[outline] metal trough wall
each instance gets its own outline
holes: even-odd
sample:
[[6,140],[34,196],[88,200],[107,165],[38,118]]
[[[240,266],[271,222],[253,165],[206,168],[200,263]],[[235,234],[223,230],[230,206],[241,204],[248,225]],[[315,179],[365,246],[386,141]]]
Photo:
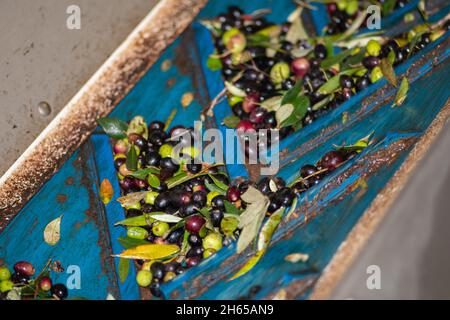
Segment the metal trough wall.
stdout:
[[[444,37],[395,69],[397,74],[407,76],[410,81],[408,100],[399,108],[390,108],[395,91],[383,79],[311,125],[283,140],[280,175],[289,181],[295,178],[301,165],[314,162],[334,144],[350,143],[374,131],[374,144],[306,193],[299,202],[295,215],[278,229],[270,249],[254,269],[238,280],[228,281],[229,276],[245,262],[250,251],[238,256],[233,245],[223,249],[219,253],[162,287],[167,298],[236,299],[246,294],[253,285],[262,286],[255,299],[272,298],[281,292],[288,298],[325,298],[369,236],[450,114],[448,78],[450,67],[449,37]],[[117,198],[119,191],[108,137],[96,131],[65,162],[61,161],[59,170],[52,176],[52,171],[46,172],[41,182],[49,179],[11,221],[0,235],[0,257],[10,264],[20,260],[30,260],[39,270],[50,257],[59,260],[63,266],[78,265],[81,271],[81,288],[70,292],[71,297],[81,296],[91,299],[105,299],[108,293],[119,299],[137,299],[142,297],[132,272],[123,284],[117,278],[118,261],[110,256],[122,250],[117,238],[126,234],[123,228],[114,227],[114,223],[124,218],[124,211],[114,200],[104,207],[98,197],[98,183],[107,177],[112,183]],[[111,115],[126,120],[141,114],[147,119],[166,119],[173,110],[177,110],[172,124],[192,125],[209,102],[224,87],[220,72],[212,72],[205,67],[206,58],[213,50],[211,35],[195,21],[166,49],[130,90],[124,90],[123,97],[113,101]],[[271,7],[270,21],[283,22],[294,7],[293,1],[246,1],[210,1],[196,19],[217,15],[229,5],[238,4],[246,11]],[[53,247],[43,242],[43,230],[46,224],[63,213],[60,243]],[[307,14],[308,30],[320,31],[324,25],[324,7],[318,3],[319,10]],[[224,129],[220,120],[231,112],[226,101],[215,108],[215,117],[207,121],[206,125]],[[289,253],[304,253],[310,256],[306,263],[290,263],[283,260]],[[438,9],[431,18],[437,19],[449,13],[449,5],[441,1],[432,1]],[[247,168],[242,165],[227,165],[230,176],[248,176]],[[185,109],[181,104],[182,95],[189,92],[194,94],[194,101]],[[401,22],[400,15],[389,18],[387,25],[398,28]],[[56,275],[56,281],[64,282],[70,274],[63,272]],[[412,3],[401,11],[413,10]],[[87,136],[93,127],[80,133]],[[66,153],[70,153],[73,146],[67,146]],[[26,199],[29,194],[18,194]]]

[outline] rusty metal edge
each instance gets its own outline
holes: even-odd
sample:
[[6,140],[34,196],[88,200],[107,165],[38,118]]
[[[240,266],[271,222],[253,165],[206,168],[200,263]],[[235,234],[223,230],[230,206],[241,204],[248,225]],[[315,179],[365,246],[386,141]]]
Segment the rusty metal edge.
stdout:
[[0,232],[38,190],[60,167],[64,162],[90,135],[96,127],[96,119],[108,115],[119,102],[157,60],[161,54],[192,21],[208,0],[161,0],[70,101],[0,179]]
[[369,239],[374,233],[381,222],[398,197],[419,164],[450,118],[450,99],[448,99],[443,108],[438,114],[424,134],[417,142],[404,162],[385,186],[372,202],[370,206],[365,212],[340,246],[318,280],[313,289],[309,299],[314,300],[321,300],[329,298],[345,273],[353,263]]

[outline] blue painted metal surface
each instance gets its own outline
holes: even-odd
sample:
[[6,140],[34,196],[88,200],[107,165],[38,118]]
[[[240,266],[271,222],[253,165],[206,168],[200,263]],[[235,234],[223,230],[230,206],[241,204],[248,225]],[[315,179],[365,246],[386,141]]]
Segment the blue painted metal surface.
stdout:
[[[262,288],[254,298],[270,297],[276,290],[287,287],[293,298],[307,298],[312,286],[330,260],[340,244],[374,198],[401,165],[411,149],[449,98],[448,76],[450,69],[448,37],[444,37],[395,69],[397,74],[408,74],[411,84],[408,100],[402,107],[390,108],[395,90],[389,87],[383,79],[318,120],[282,141],[281,148],[285,150],[279,174],[289,181],[295,178],[301,165],[315,162],[335,144],[351,143],[373,130],[376,143],[367,149],[306,193],[299,203],[298,213],[295,218],[280,226],[275,235],[273,244],[257,266],[248,274],[237,280],[228,282],[229,277],[246,261],[246,253],[236,257],[234,245],[224,249],[210,259],[163,286],[164,293],[170,298],[221,298],[234,299],[246,294],[251,286],[259,284]],[[92,299],[104,299],[108,293],[120,299],[136,299],[141,296],[134,279],[134,269],[123,285],[117,278],[118,261],[110,256],[123,250],[116,238],[125,235],[125,229],[113,225],[124,217],[123,209],[114,200],[105,206],[98,199],[98,185],[105,177],[111,181],[115,190],[114,199],[120,195],[109,140],[104,134],[94,134],[40,190],[0,235],[0,257],[10,265],[19,260],[30,260],[39,270],[49,258],[60,260],[63,266],[78,265],[81,271],[81,288],[69,290],[71,296],[81,296]],[[206,57],[214,50],[210,34],[198,24],[194,24],[174,42],[127,96],[120,102],[111,115],[126,120],[141,114],[147,119],[165,120],[173,110],[178,110],[171,125],[181,124],[191,126],[212,98],[224,88],[220,72],[213,72],[205,67]],[[278,23],[284,21],[295,5],[290,1],[262,0],[258,1],[215,1],[209,2],[198,18],[214,17],[229,5],[236,4],[248,12],[265,7],[273,8],[268,19]],[[43,231],[47,223],[62,214],[61,242],[51,247],[43,241]],[[232,113],[225,100],[215,108],[215,120],[209,124],[224,130],[220,119]],[[320,32],[325,24],[323,6],[319,5],[320,10],[311,14],[315,30]],[[299,252],[309,254],[307,263],[289,263],[284,261],[284,255]],[[228,165],[227,170],[232,177],[249,175],[243,165]],[[188,92],[194,93],[195,99],[186,109],[181,106],[181,96]],[[56,281],[65,282],[69,275],[65,273],[55,274]],[[362,191],[357,184],[362,177],[369,188]],[[172,66],[166,71],[161,70],[166,61],[172,61]],[[448,13],[448,5],[433,17]],[[387,21],[392,25],[400,21],[394,16]],[[378,159],[381,165],[373,166],[372,159]],[[348,119],[342,122],[344,113]]]

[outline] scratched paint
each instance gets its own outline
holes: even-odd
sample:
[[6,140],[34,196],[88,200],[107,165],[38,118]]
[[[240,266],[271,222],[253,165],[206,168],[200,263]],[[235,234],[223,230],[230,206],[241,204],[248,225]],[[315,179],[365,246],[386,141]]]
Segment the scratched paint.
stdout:
[[[378,193],[401,165],[415,144],[448,100],[448,74],[450,70],[448,38],[444,37],[426,49],[424,59],[414,55],[410,61],[396,69],[397,74],[408,74],[411,84],[409,95],[404,105],[398,108],[390,108],[390,102],[395,92],[381,81],[350,100],[331,113],[283,141],[283,160],[280,175],[289,181],[295,178],[301,165],[314,162],[334,144],[353,142],[373,130],[376,143],[330,175],[316,187],[305,193],[292,220],[281,224],[267,253],[253,270],[238,280],[228,282],[229,277],[246,261],[246,255],[234,255],[234,244],[162,287],[165,295],[174,299],[193,298],[221,298],[234,299],[245,296],[254,285],[262,287],[253,298],[269,298],[279,295],[289,298],[306,299],[315,283],[343,240]],[[119,283],[116,271],[118,262],[109,256],[122,250],[116,239],[124,233],[124,229],[112,226],[125,215],[118,202],[112,201],[104,207],[98,196],[98,184],[103,179],[108,177],[114,188],[116,198],[119,194],[118,182],[113,168],[109,139],[101,134],[94,134],[43,187],[0,235],[0,257],[10,264],[22,259],[32,261],[39,270],[50,256],[59,260],[64,265],[79,264],[82,272],[82,289],[69,291],[71,296],[82,296],[92,299],[104,299],[108,292],[121,299],[139,299],[140,293],[134,280],[135,270],[131,269],[130,275],[124,284]],[[205,68],[205,58],[213,49],[210,35],[197,22],[184,33],[166,50],[157,62],[113,111],[112,115],[125,120],[139,114],[150,120],[165,120],[173,110],[177,110],[172,126],[178,124],[191,125],[215,94],[223,88],[220,72],[212,72]],[[263,7],[273,7],[270,20],[281,23],[293,8],[292,1],[244,1],[210,1],[199,17],[211,17],[224,10],[227,5],[240,4],[248,11]],[[48,246],[42,239],[45,225],[63,213],[61,240],[55,247]],[[231,112],[225,100],[217,109],[214,118],[209,119],[208,126],[215,126],[223,130],[219,120]],[[248,176],[248,170],[242,165],[227,165],[231,177]],[[306,262],[292,263],[284,261],[284,256],[299,252],[310,256]],[[323,9],[310,15],[317,32],[324,26]],[[181,99],[186,92],[192,92],[196,95],[188,108],[182,108]],[[355,186],[363,178],[367,185],[365,191]],[[68,274],[60,273],[55,280],[64,282]],[[343,125],[341,116],[345,111],[349,119]],[[444,8],[432,17],[444,14]],[[167,69],[167,61],[172,61]]]

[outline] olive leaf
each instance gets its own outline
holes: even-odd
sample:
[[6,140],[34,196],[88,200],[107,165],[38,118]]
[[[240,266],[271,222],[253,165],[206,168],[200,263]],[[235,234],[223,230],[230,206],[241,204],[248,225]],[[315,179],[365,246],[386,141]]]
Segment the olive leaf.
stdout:
[[281,207],[271,215],[267,221],[264,224],[261,229],[258,239],[257,247],[257,251],[266,250],[274,233],[282,219],[285,209],[284,207]]
[[294,111],[294,106],[291,104],[284,104],[286,105],[282,105],[276,112],[275,117],[276,115],[277,124],[281,124],[282,123],[291,116]]
[[272,214],[270,217],[262,227],[259,236],[257,246],[257,250],[256,254],[251,257],[237,273],[233,275],[230,279],[231,280],[235,279],[245,274],[253,268],[258,262],[267,250],[268,246],[273,235],[278,226],[282,219],[285,209],[286,208],[282,207]]
[[257,234],[262,223],[269,204],[269,199],[263,195],[260,191],[255,188],[250,186],[246,192],[242,194],[241,199],[247,203],[247,207],[244,212],[240,215],[238,228],[242,229],[237,245],[237,253],[240,253],[247,248],[250,243],[256,238]]
[[133,133],[138,134],[145,138],[146,139],[148,139],[148,128],[146,123],[143,117],[141,116],[135,116],[130,122],[128,126],[127,132],[127,136]]
[[396,77],[394,69],[392,65],[387,58],[383,58],[381,61],[380,66],[380,68],[383,74],[389,82],[390,83],[394,86],[396,87],[397,85],[397,77]]
[[240,121],[240,118],[236,116],[232,115],[234,116],[229,116],[224,118],[223,120],[223,124],[227,126],[229,128],[236,128]]
[[216,56],[217,52],[214,52],[214,54],[210,55],[207,60],[206,64],[208,68],[212,71],[216,71],[222,69],[223,66],[221,60]]
[[149,184],[152,188],[158,188],[160,186],[160,182],[159,178],[155,175],[151,173],[148,176],[147,180]]
[[237,87],[233,84],[231,82],[225,81],[225,86],[228,92],[234,96],[241,97],[245,97],[246,95],[245,91]]
[[105,178],[106,179],[103,179],[100,185],[99,191],[99,195],[101,200],[105,205],[108,204],[111,200],[114,194],[114,191],[112,186],[109,180]]
[[130,260],[122,258],[120,258],[119,261],[118,270],[119,278],[121,283],[124,283],[126,279],[128,276],[130,268]]
[[196,210],[199,212],[200,212],[201,216],[202,215],[209,220],[210,218],[210,216],[209,209],[205,207],[200,209]]
[[126,163],[126,168],[133,171],[137,169],[137,155],[136,148],[133,146],[135,145],[131,145],[130,149],[127,154]]
[[295,197],[290,207],[290,208],[285,217],[285,219],[287,222],[295,211],[297,207],[298,199],[299,198]]
[[282,99],[285,97],[283,96],[275,96],[265,100],[261,103],[261,107],[262,107],[268,111],[276,111],[280,108]]
[[101,118],[97,119],[97,123],[101,126],[107,135],[113,138],[118,139],[122,139],[127,137],[128,124],[125,122],[117,118],[109,118],[103,117],[105,118]]
[[342,51],[337,54],[329,56],[321,62],[321,67],[324,69],[328,69],[334,65],[341,63],[343,61],[352,54],[353,50],[354,49],[349,49]]
[[287,104],[295,104],[295,102],[298,98],[301,93],[303,84],[303,82],[302,80],[298,80],[293,87],[287,91],[285,93],[282,97],[280,104],[281,106]]
[[299,40],[304,39],[308,39],[309,37],[304,26],[302,22],[301,15],[304,7],[298,6],[291,14],[289,18],[291,23],[287,33],[286,32],[285,40],[289,41],[292,43],[297,43]]
[[396,96],[393,104],[392,107],[402,105],[407,97],[407,95],[409,88],[409,83],[407,78],[405,77],[403,77],[403,78],[396,94]]
[[166,258],[171,256],[179,252],[180,248],[176,245],[170,244],[143,244],[145,245],[140,245],[134,248],[126,249],[122,253],[112,256],[128,259],[155,260]]
[[228,189],[230,187],[215,177],[214,175],[210,174],[209,175],[209,176],[213,181],[216,186],[222,190],[226,192]]
[[222,195],[225,195],[226,193],[226,191],[218,187],[217,185],[209,183],[210,182],[205,181],[205,185],[208,190],[211,191],[215,191]]
[[183,219],[177,216],[171,215],[172,214],[167,214],[163,212],[156,212],[148,214],[149,217],[156,220],[169,223],[177,223],[183,220]]
[[370,138],[374,135],[374,130],[367,135],[356,142],[350,145],[345,145],[341,146],[335,145],[333,146],[339,151],[351,152],[354,151],[358,153],[359,153],[368,146],[370,145]]
[[237,217],[233,216],[226,216],[221,220],[220,227],[221,225],[221,230],[224,234],[224,235],[228,237],[232,237],[234,233],[237,229],[239,224],[239,220]]
[[142,192],[137,192],[131,193],[121,197],[117,198],[117,200],[121,205],[123,207],[128,207],[134,205],[144,199],[146,195],[149,191],[140,191]]
[[56,245],[59,242],[60,238],[60,227],[62,216],[62,215],[48,223],[44,230],[44,239],[46,243],[52,246]]
[[361,69],[362,68],[351,68],[353,69],[348,69],[344,71],[343,71],[336,75],[332,77],[320,87],[317,91],[319,93],[323,95],[327,95],[332,93],[337,90],[340,86],[340,77],[343,75],[351,75],[355,73]]
[[118,241],[124,248],[128,249],[136,247],[140,245],[149,244],[149,242],[145,240],[138,239],[134,239],[129,237],[120,237],[119,236]]
[[229,214],[236,215],[240,215],[241,211],[232,203],[227,200],[224,200],[225,212]]
[[313,105],[311,108],[311,109],[315,111],[320,109],[324,107],[330,102],[333,100],[333,96],[331,95],[329,95],[327,96]]
[[131,176],[141,180],[145,180],[149,174],[158,174],[160,173],[160,169],[156,167],[147,167],[147,168],[136,170],[129,174],[129,176]]
[[297,124],[298,123],[304,118],[307,112],[310,105],[310,103],[309,99],[305,96],[301,96],[296,99],[294,106],[293,104],[293,110],[291,114],[284,120],[280,123],[280,127],[285,127]]
[[382,15],[384,16],[388,16],[394,9],[396,4],[396,0],[387,0],[383,2],[381,6],[382,10]]
[[245,274],[249,271],[259,262],[260,258],[264,255],[265,251],[266,250],[261,250],[263,251],[259,251],[248,260],[247,261],[241,268],[238,272],[233,275],[229,280],[230,281],[240,277]]
[[217,163],[219,164],[214,164],[209,166],[209,167],[204,169],[200,172],[196,174],[188,174],[184,171],[183,171],[179,174],[172,177],[166,180],[167,187],[170,189],[178,185],[195,178],[208,174],[208,169],[213,167],[222,166],[224,165],[221,163]]
[[142,215],[138,216],[127,218],[123,220],[116,222],[115,225],[120,225],[132,227],[137,227],[148,226],[153,221],[149,220],[149,219],[148,215]]

